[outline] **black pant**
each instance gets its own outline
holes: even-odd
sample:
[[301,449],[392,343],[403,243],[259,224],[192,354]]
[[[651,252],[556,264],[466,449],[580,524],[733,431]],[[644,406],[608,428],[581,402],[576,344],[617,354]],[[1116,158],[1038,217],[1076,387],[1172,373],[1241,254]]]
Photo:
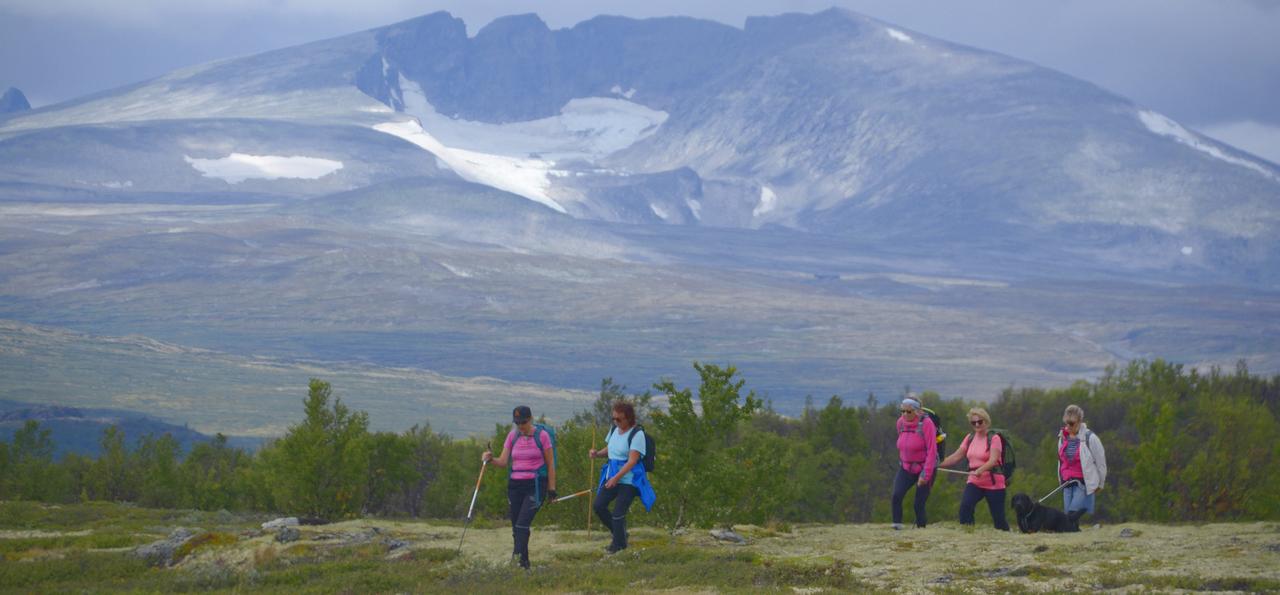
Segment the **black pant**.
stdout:
[[[531,524],[541,505],[540,497],[544,497],[547,491],[547,480],[544,478],[539,480],[531,479],[518,480],[514,479],[509,480],[508,486],[509,516],[512,522],[513,544],[513,556],[518,556],[522,567],[529,568],[529,552],[528,547],[531,531]],[[539,482],[540,486],[536,485],[535,481]]]
[[[918,482],[921,473],[911,473],[899,466],[894,482],[891,504],[893,523],[902,524],[903,512],[902,504],[907,491]],[[914,499],[914,509],[917,526],[922,528],[927,525],[926,503],[931,489],[931,481],[927,485],[917,486]]]
[[1005,512],[1006,490],[1002,489],[994,490],[983,489],[971,484],[966,484],[960,505],[959,514],[959,522],[963,525],[973,525],[975,521],[974,514],[977,503],[985,498],[996,529],[1007,531],[1011,530],[1006,520]]
[[[599,490],[593,504],[593,509],[603,525],[610,530],[612,537],[611,549],[617,550],[627,548],[626,516],[632,502],[639,494],[638,489],[631,485],[620,483],[613,488],[603,488]],[[616,503],[611,514],[608,507],[616,498]]]

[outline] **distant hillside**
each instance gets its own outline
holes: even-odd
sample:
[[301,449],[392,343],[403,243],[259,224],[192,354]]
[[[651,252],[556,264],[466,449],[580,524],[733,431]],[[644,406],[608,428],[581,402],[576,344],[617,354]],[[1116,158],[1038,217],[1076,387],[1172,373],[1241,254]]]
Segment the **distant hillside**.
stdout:
[[[195,443],[211,441],[212,437],[186,427],[163,422],[135,412],[112,409],[91,409],[0,400],[0,440],[9,441],[15,432],[23,427],[27,420],[37,420],[43,428],[51,430],[51,437],[55,447],[55,456],[60,457],[70,453],[96,457],[100,451],[99,441],[104,428],[115,425],[124,433],[125,445],[133,447],[139,438],[148,435],[158,436],[169,434],[177,439],[183,451],[188,451]],[[254,449],[262,442],[260,438],[230,437],[229,441],[233,446]]]

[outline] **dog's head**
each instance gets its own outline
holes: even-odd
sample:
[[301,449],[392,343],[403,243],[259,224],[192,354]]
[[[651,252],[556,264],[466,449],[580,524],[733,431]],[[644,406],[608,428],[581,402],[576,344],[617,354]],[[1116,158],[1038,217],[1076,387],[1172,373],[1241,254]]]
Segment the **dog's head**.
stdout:
[[1019,493],[1013,497],[1011,504],[1012,508],[1020,515],[1025,515],[1030,513],[1035,507],[1035,503],[1026,493]]

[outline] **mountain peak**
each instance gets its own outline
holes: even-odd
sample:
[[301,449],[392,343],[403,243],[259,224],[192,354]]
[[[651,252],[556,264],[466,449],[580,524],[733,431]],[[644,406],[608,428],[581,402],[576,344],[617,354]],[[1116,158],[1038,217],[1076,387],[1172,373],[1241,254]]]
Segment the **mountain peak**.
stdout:
[[30,110],[31,106],[22,91],[14,87],[9,87],[0,98],[0,114],[13,113]]

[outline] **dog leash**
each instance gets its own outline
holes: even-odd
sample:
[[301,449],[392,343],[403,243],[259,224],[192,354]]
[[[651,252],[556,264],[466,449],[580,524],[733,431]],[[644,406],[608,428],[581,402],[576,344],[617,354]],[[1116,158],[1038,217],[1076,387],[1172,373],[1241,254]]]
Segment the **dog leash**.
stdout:
[[1037,502],[1041,504],[1050,497],[1057,493],[1067,486],[1071,484],[1079,483],[1079,480],[1075,479],[1071,479],[1063,483],[1055,489],[1045,496]]

